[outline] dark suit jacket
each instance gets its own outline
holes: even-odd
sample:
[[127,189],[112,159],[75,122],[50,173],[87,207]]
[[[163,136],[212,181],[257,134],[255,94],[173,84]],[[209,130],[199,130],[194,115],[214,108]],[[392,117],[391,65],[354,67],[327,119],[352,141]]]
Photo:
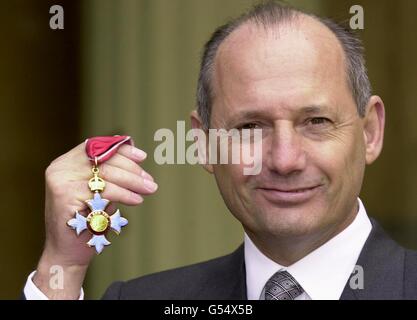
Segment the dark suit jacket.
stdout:
[[[116,282],[109,287],[102,299],[170,299],[177,300],[198,299],[243,300],[247,299],[246,292],[246,280],[243,244],[232,254],[202,263],[162,272],[142,277],[126,282]],[[340,298],[344,300],[365,299],[417,299],[417,252],[404,249],[390,239],[376,222],[372,220],[373,228],[356,263],[364,269],[364,289],[350,289],[349,280]]]

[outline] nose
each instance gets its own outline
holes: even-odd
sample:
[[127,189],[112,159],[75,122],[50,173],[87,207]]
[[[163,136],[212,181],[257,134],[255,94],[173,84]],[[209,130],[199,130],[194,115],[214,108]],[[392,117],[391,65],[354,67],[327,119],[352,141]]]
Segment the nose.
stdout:
[[306,153],[303,149],[302,138],[297,132],[290,121],[283,121],[275,125],[270,137],[269,138],[269,143],[267,146],[266,164],[269,169],[280,175],[285,176],[304,170],[306,166]]

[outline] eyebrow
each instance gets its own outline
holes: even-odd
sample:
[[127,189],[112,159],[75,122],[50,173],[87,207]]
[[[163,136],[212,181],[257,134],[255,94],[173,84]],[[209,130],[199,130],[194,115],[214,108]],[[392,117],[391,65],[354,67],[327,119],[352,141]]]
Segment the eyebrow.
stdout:
[[306,106],[301,108],[300,112],[306,114],[316,114],[323,113],[328,113],[332,112],[331,108],[329,106],[325,105],[309,105],[311,106]]
[[[254,109],[256,110],[246,110],[239,112],[231,117],[234,119],[237,120],[254,119],[252,118],[266,117],[271,115],[271,112],[269,111]],[[326,112],[326,113],[331,112],[331,109],[326,105],[309,105],[302,107],[296,111],[298,113],[305,114],[309,115],[310,113],[312,115],[321,113]]]

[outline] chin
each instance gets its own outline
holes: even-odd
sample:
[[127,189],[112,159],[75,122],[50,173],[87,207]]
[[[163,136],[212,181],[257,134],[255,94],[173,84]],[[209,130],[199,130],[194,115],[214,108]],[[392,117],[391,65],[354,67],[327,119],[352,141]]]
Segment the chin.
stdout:
[[256,214],[258,217],[256,222],[258,231],[259,232],[271,235],[275,237],[299,237],[311,235],[323,230],[323,226],[329,218],[327,214],[326,215],[327,210],[323,208],[314,208],[314,206],[299,206],[301,207],[285,208],[280,208],[272,207],[260,209]]

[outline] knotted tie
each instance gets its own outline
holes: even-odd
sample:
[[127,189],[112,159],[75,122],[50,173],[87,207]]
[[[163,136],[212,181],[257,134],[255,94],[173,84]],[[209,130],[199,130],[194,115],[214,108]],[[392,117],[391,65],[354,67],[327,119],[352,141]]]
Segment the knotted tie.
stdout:
[[265,286],[265,300],[293,300],[302,294],[304,291],[295,279],[286,271],[279,271],[273,275],[268,281]]

